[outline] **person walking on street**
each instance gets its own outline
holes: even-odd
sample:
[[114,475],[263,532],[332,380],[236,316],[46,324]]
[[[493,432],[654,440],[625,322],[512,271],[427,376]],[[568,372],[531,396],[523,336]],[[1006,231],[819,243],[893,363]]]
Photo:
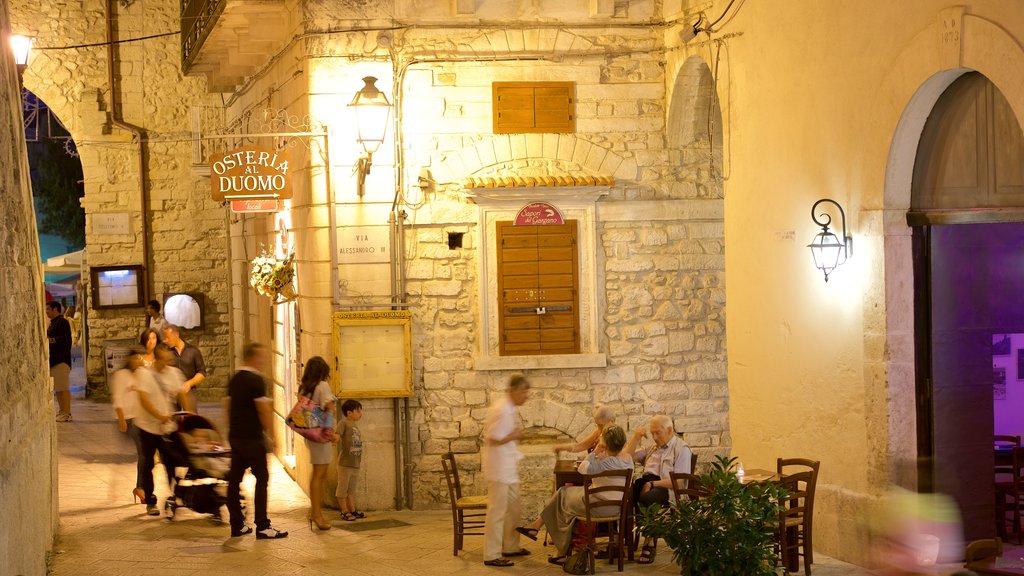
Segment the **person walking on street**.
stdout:
[[263,372],[269,367],[269,352],[265,346],[259,343],[249,343],[243,349],[242,365],[228,383],[228,395],[224,400],[226,415],[229,426],[229,441],[232,448],[232,456],[228,479],[227,503],[230,515],[231,537],[239,537],[253,532],[253,527],[245,524],[245,518],[241,505],[240,485],[246,470],[250,468],[256,479],[254,494],[254,519],[257,539],[274,539],[288,537],[288,532],[273,529],[267,515],[267,503],[269,476],[267,461],[268,452],[273,452],[273,400],[268,396]]
[[519,478],[518,465],[523,456],[518,448],[517,441],[524,434],[518,415],[518,408],[528,400],[530,388],[528,380],[523,375],[513,375],[508,383],[507,396],[495,402],[489,409],[485,420],[483,472],[488,484],[488,502],[485,519],[484,565],[509,568],[515,564],[507,558],[528,555],[529,551],[520,547],[518,527],[520,523]]
[[202,355],[198,348],[184,341],[180,336],[180,327],[168,323],[163,329],[163,341],[171,350],[173,354],[173,360],[171,365],[176,367],[184,373],[186,380],[182,387],[182,392],[186,397],[188,405],[179,406],[181,410],[197,413],[197,401],[195,388],[206,379],[206,369]]
[[62,306],[58,301],[47,301],[45,312],[50,321],[47,330],[47,336],[49,344],[49,357],[50,375],[53,380],[55,394],[58,406],[58,412],[55,419],[59,422],[72,422],[70,403],[71,398],[70,389],[71,355],[72,339],[71,328],[67,319],[61,314]]

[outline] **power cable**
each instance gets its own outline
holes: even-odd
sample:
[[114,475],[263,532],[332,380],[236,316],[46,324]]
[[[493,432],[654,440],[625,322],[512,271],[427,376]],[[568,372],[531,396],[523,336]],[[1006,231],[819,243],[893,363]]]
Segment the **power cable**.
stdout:
[[181,33],[180,29],[179,31],[170,32],[134,38],[129,38],[107,42],[102,42],[76,45],[45,47],[33,46],[32,51],[63,50],[67,50],[94,47],[98,47],[140,41],[156,38],[177,35]]

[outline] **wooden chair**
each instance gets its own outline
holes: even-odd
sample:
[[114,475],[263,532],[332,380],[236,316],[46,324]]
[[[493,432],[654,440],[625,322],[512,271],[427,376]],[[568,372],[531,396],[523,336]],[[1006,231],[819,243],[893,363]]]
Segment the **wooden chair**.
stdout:
[[463,548],[463,536],[468,535],[483,535],[484,519],[486,515],[487,502],[487,496],[463,496],[454,453],[448,452],[442,456],[442,463],[447,484],[452,514],[454,538],[453,555],[457,556],[459,550]]
[[790,494],[783,502],[779,522],[779,547],[782,560],[787,569],[798,569],[799,556],[803,556],[805,575],[810,576],[813,562],[813,515],[815,490],[820,462],[813,460],[798,458],[787,459],[779,458],[777,462],[777,471],[781,479],[780,481]]
[[[994,435],[995,464],[994,472],[997,474],[1012,474],[1011,457],[1013,448],[1021,447],[1021,437],[1012,435]],[[997,481],[1001,479],[1005,480],[1007,478],[997,478]]]
[[1021,513],[1022,497],[1024,497],[1024,447],[1014,447],[1011,452],[1009,472],[1000,474],[995,483],[996,492],[997,534],[1000,538],[1006,538],[1006,515],[1008,505],[1013,514],[1012,519],[1014,531],[1018,539],[1018,544],[1021,540]]
[[696,474],[671,472],[670,477],[672,482],[676,503],[686,500],[697,500],[707,495],[707,491]]
[[1003,552],[1002,541],[997,538],[977,540],[967,545],[965,553],[965,563],[970,563],[974,562],[1002,556]]
[[[594,574],[595,558],[598,538],[608,537],[607,547],[609,563],[617,558],[619,572],[623,571],[629,516],[632,507],[630,495],[633,470],[614,470],[587,476],[584,491],[585,516],[575,518],[585,523],[586,548],[590,556],[590,574]],[[600,485],[594,485],[594,479],[613,479],[610,483],[601,482]]]

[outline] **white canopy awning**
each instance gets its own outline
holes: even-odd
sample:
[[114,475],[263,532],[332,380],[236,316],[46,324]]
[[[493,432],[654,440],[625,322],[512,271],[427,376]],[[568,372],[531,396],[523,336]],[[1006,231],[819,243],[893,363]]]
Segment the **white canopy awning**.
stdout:
[[44,272],[58,274],[73,274],[81,272],[81,268],[84,258],[84,249],[48,258],[43,266]]

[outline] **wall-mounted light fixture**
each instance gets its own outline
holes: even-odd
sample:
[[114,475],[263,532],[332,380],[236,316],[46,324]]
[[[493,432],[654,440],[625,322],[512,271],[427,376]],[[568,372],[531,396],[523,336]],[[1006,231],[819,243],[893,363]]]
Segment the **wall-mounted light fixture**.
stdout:
[[[818,225],[822,227],[822,232],[816,235],[812,243],[808,245],[811,251],[815,266],[824,273],[826,283],[830,273],[839,265],[844,263],[852,254],[852,238],[847,232],[845,213],[840,205],[832,199],[820,199],[814,203],[811,210],[812,220]],[[842,225],[842,241],[829,231],[829,226],[832,222],[832,217],[826,212],[817,213],[818,206],[823,203],[831,203],[840,213]]]
[[363,77],[365,85],[355,96],[349,106],[354,107],[357,127],[357,140],[363,148],[366,155],[358,159],[355,169],[357,175],[357,192],[360,197],[364,195],[365,190],[364,186],[366,176],[370,171],[372,163],[372,155],[379,147],[383,143],[390,113],[391,106],[385,95],[375,86],[376,78],[371,76]]
[[12,50],[17,68],[19,83],[21,83],[23,72],[27,66],[34,38],[21,35],[13,35],[9,37],[11,50]]

